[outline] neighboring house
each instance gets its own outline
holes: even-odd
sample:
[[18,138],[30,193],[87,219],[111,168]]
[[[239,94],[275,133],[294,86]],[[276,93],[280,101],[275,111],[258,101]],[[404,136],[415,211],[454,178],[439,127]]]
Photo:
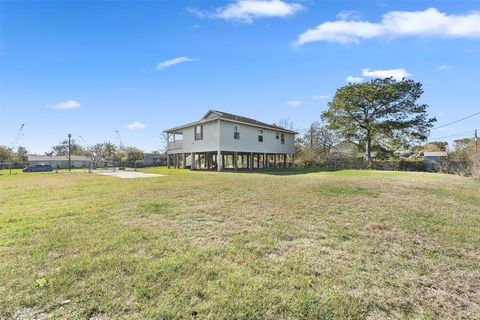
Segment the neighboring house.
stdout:
[[220,171],[226,168],[261,168],[273,166],[294,166],[294,145],[296,132],[241,116],[214,110],[210,110],[198,121],[166,130],[168,143],[167,151],[168,161],[168,166],[196,169],[215,169]]
[[403,159],[407,159],[413,155],[414,155],[414,152],[410,150],[406,149],[402,149],[394,152],[394,154],[398,157]]
[[159,154],[161,153],[145,153],[144,156],[144,166],[166,166],[167,164],[167,156],[165,153]]
[[[28,155],[28,163],[31,165],[42,164],[46,164],[50,165],[54,168],[68,168],[69,161],[68,160],[68,156],[48,156],[46,155],[42,156],[32,155]],[[71,155],[71,168],[85,168],[89,167],[91,162],[90,158],[83,156],[79,156]]]
[[[331,147],[330,152],[332,158],[341,159],[361,159],[366,157],[365,152],[361,151],[358,146],[354,143],[350,141],[341,141]],[[374,160],[377,156],[377,152],[373,151],[371,152],[371,156]]]
[[448,156],[448,153],[445,151],[439,151],[437,152],[423,152],[423,156],[425,160],[434,161],[438,161]]
[[358,149],[357,145],[349,141],[343,141],[336,144],[331,147],[330,152],[331,156],[335,158],[352,158],[356,157],[358,153]]

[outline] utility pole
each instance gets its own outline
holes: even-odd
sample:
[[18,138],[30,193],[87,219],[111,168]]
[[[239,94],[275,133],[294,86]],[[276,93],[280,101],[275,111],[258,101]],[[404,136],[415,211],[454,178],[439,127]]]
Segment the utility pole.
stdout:
[[68,134],[68,167],[70,173],[71,171],[71,134]]
[[477,129],[475,129],[475,152],[478,153],[478,138]]

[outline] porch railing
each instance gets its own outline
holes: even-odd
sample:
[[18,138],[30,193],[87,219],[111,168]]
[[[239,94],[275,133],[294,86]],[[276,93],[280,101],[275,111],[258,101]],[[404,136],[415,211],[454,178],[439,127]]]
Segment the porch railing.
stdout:
[[179,150],[183,149],[183,140],[179,140],[177,141],[172,141],[168,142],[168,150]]

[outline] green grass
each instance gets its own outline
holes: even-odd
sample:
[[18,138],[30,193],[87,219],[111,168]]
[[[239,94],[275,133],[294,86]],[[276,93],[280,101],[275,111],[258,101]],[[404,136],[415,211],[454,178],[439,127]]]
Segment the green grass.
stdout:
[[365,171],[319,172],[299,169],[221,173],[155,168],[143,171],[169,174],[164,177],[141,179],[122,179],[79,172],[29,173],[0,171],[0,318],[139,319],[376,319],[479,319],[480,313],[480,183],[471,179],[441,174]]

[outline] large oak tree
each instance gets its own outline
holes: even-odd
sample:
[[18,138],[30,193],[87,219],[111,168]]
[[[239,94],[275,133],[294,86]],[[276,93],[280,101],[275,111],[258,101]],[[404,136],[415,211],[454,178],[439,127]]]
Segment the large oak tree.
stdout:
[[396,81],[392,78],[378,79],[363,83],[351,83],[338,89],[332,101],[328,105],[328,110],[322,114],[322,119],[326,121],[329,128],[334,130],[341,136],[348,140],[352,141],[365,148],[368,160],[371,161],[372,143],[384,150],[390,144],[395,144],[396,149],[399,144],[406,145],[426,139],[436,119],[428,117],[426,104],[418,104],[417,101],[423,93],[422,84],[411,80]]

